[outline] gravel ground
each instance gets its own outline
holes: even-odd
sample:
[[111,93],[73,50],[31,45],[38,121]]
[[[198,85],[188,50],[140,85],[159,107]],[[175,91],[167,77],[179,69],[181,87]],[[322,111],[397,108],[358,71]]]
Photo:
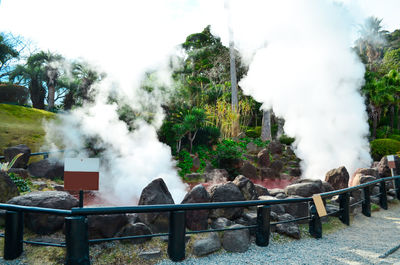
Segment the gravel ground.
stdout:
[[388,211],[382,210],[372,213],[372,218],[365,217],[361,214],[356,215],[350,226],[330,234],[324,235],[322,239],[317,240],[312,238],[304,239],[281,244],[272,242],[269,246],[264,248],[258,247],[253,244],[247,252],[243,253],[219,253],[200,258],[192,258],[176,263],[166,260],[161,261],[158,265],[176,264],[195,265],[202,265],[227,264],[231,265],[254,264],[320,264],[395,264],[400,265],[400,249],[385,258],[378,257],[400,244],[400,204],[390,204]]

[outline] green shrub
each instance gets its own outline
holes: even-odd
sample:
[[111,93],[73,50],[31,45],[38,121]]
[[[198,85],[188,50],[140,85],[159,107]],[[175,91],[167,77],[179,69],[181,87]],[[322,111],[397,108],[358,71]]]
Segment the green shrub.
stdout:
[[390,134],[391,130],[389,126],[382,126],[378,128],[377,127],[376,134],[376,138],[379,139],[388,138],[389,134]]
[[13,84],[4,84],[0,83],[0,103],[9,103],[21,105],[26,105],[29,97],[28,89],[26,87]]
[[375,139],[377,140],[373,140],[370,144],[371,150],[371,154],[374,160],[376,161],[380,160],[383,156],[394,154],[396,154],[399,150],[400,152],[400,141],[399,141],[392,139]]
[[245,133],[246,136],[252,138],[259,138],[260,136],[261,135],[257,133],[255,129],[248,129]]
[[295,138],[292,138],[286,135],[282,135],[279,139],[279,141],[283,144],[287,145],[291,145],[295,140]]
[[239,143],[235,142],[236,141],[226,139],[221,142],[217,147],[216,152],[216,158],[215,160],[218,167],[225,169],[228,171],[230,177],[233,178],[238,175],[238,172],[240,164],[240,160],[242,159],[243,151]]
[[400,141],[400,135],[398,134],[391,134],[391,136],[390,134],[388,138],[393,139],[399,141]]
[[190,153],[185,150],[181,150],[178,155],[179,161],[177,165],[177,167],[181,169],[180,171],[179,169],[179,175],[183,178],[185,175],[190,173],[193,166],[193,160],[191,156],[190,157]]
[[200,145],[198,146],[204,145],[208,146],[213,145],[217,143],[219,138],[221,135],[219,128],[212,126],[207,126],[205,127],[199,128],[196,137],[194,141],[194,145]]
[[29,182],[22,178],[17,176],[13,173],[9,173],[9,175],[11,179],[15,184],[20,192],[30,192],[31,190],[29,186]]

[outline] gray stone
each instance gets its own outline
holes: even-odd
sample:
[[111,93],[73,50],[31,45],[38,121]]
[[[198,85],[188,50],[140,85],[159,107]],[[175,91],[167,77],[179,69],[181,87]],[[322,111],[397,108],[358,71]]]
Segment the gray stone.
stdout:
[[28,167],[29,174],[35,177],[42,178],[46,178],[50,179],[61,178],[63,179],[64,173],[64,166],[63,162],[53,158],[47,158],[49,159],[44,159],[37,162],[31,163]]
[[229,176],[228,172],[224,169],[214,169],[205,174],[205,182],[218,183],[224,183],[228,181]]
[[[210,191],[211,197],[211,202],[219,202],[240,201],[244,201],[245,199],[239,188],[231,182],[223,184],[219,184],[212,187]],[[241,216],[243,212],[243,208],[222,208],[210,210],[210,217],[213,218],[224,217],[232,220],[237,218]]]
[[124,226],[128,224],[129,220],[126,214],[114,214],[110,215],[92,215],[88,216],[88,226],[89,238],[95,239],[96,238],[108,238],[112,237],[118,233]]
[[[271,205],[271,211],[272,211],[278,214],[283,214],[285,211],[285,209],[283,205],[281,204],[273,204],[275,205]],[[270,196],[261,196],[260,195],[259,200],[277,200],[277,198]]]
[[[248,230],[249,229],[244,229],[240,230],[235,230],[225,231],[222,240],[222,245],[225,250],[229,252],[239,252],[241,253],[247,251],[250,245],[250,234]],[[241,225],[238,224],[231,226],[231,228],[235,228],[244,227]]]
[[5,161],[8,162],[12,161],[13,158],[20,153],[24,154],[23,155],[17,159],[13,166],[13,168],[26,168],[27,164],[28,164],[31,152],[30,148],[27,146],[23,144],[15,146],[9,147],[4,150],[4,153]]
[[260,176],[262,180],[267,179],[275,179],[280,177],[280,173],[270,168],[261,168],[260,171]]
[[348,187],[349,179],[350,177],[347,169],[343,166],[336,169],[333,169],[327,172],[324,180],[331,184],[334,189],[336,190],[343,189]]
[[269,190],[265,187],[261,185],[257,184],[254,184],[255,189],[258,197],[261,196],[263,196],[270,195]]
[[3,203],[9,200],[14,197],[19,195],[19,192],[17,187],[10,177],[7,173],[8,172],[0,171],[0,203]]
[[[142,223],[137,223],[131,224],[133,223],[128,223],[128,224],[121,228],[119,232],[116,235],[116,237],[137,236],[144,235],[148,235],[152,234],[151,230],[149,227]],[[139,244],[151,240],[151,238],[137,238],[135,239],[131,239],[122,241],[125,242],[135,244]]]
[[279,193],[274,197],[277,199],[284,199],[288,197],[284,194],[286,193]]
[[143,259],[149,260],[154,259],[160,258],[162,253],[160,249],[154,249],[152,250],[148,250],[139,252],[138,256]]
[[[186,225],[188,229],[193,230],[205,230],[208,228],[208,224],[209,210],[205,209],[207,210],[186,211]],[[182,202],[182,204],[191,203],[205,203],[210,202],[210,196],[209,194],[202,184],[197,184],[191,191],[187,193]]]
[[[300,231],[299,227],[297,223],[286,223],[282,224],[277,224],[276,227],[276,232],[289,236],[296,239],[300,239]],[[285,214],[278,216],[278,218],[279,221],[284,221],[296,219],[294,217],[289,214]]]
[[282,170],[284,165],[282,161],[280,160],[276,160],[272,162],[270,166],[271,169],[278,173],[280,173]]
[[233,185],[234,184],[239,188],[243,195],[246,201],[247,200],[255,200],[258,198],[254,183],[249,179],[242,175],[238,175],[233,181]]
[[[303,202],[301,203],[294,203],[286,204],[282,205],[285,207],[285,212],[288,213],[294,217],[297,218],[309,216],[308,202]],[[295,196],[290,196],[286,199],[298,198],[302,198],[303,197],[293,195]]]
[[211,228],[214,229],[222,229],[226,227],[228,227],[232,225],[232,221],[228,220],[229,219],[222,217],[218,217],[220,218],[213,219],[211,223]]
[[277,155],[281,155],[283,151],[283,146],[280,142],[275,140],[275,141],[270,142],[268,146],[268,149],[272,155],[279,154]]
[[29,177],[29,173],[28,170],[27,170],[23,168],[10,168],[8,171],[8,173],[13,173],[19,176],[20,177],[25,179],[25,178]]
[[245,161],[239,172],[247,178],[252,179],[259,179],[259,177],[257,173],[257,168],[249,162],[247,161]]
[[369,175],[363,175],[362,173],[359,173],[355,174],[351,181],[351,186],[355,186],[369,182],[376,180],[377,178],[373,176]]
[[269,167],[270,163],[270,155],[268,149],[262,149],[257,155],[258,161],[258,165],[261,167]]
[[210,233],[208,237],[206,238],[195,241],[193,245],[193,254],[197,256],[202,256],[207,255],[213,252],[218,251],[221,247],[221,243],[220,238],[219,238],[217,233]]
[[285,193],[284,189],[274,188],[275,189],[270,189],[268,190],[270,195],[273,196],[275,196],[280,193]]
[[311,182],[307,182],[297,183],[289,185],[285,188],[285,191],[286,195],[290,196],[291,195],[295,195],[303,197],[309,197],[313,195],[314,194],[322,193],[324,191],[323,188],[321,180],[316,180]]
[[257,145],[252,142],[249,142],[246,146],[247,153],[252,154],[257,154],[259,152],[261,148],[257,146]]

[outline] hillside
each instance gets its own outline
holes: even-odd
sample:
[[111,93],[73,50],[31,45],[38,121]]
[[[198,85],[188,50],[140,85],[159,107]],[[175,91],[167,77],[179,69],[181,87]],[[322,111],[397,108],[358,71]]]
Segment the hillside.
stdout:
[[0,153],[2,156],[4,148],[19,144],[25,144],[29,146],[32,152],[37,152],[42,144],[43,144],[45,133],[42,123],[44,120],[55,119],[56,114],[42,110],[13,105],[4,104],[0,104]]

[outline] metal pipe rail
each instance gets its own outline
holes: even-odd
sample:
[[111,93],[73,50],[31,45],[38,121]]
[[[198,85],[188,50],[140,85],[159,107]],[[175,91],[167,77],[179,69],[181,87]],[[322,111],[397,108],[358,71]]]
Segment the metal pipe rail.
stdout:
[[[59,152],[63,153],[69,151],[74,151],[72,150],[56,150],[52,151],[42,152],[31,153],[30,156],[38,156],[42,155],[44,159],[48,158],[49,154],[56,153],[61,153]],[[5,159],[5,156],[0,156],[0,160]]]
[[[182,261],[185,257],[185,235],[210,232],[244,229],[254,229],[256,237],[256,245],[261,246],[269,246],[270,227],[274,225],[295,222],[302,220],[309,220],[309,233],[316,238],[322,238],[322,226],[321,219],[318,215],[312,197],[306,198],[297,198],[274,200],[244,201],[184,204],[147,205],[115,207],[77,208],[67,210],[4,204],[0,204],[0,209],[6,210],[6,224],[4,236],[0,233],[0,237],[4,237],[4,259],[9,260],[19,257],[23,250],[23,243],[57,247],[66,247],[66,264],[90,264],[89,253],[89,244],[118,240],[124,240],[155,237],[160,236],[168,236],[168,255],[172,261]],[[169,212],[169,233],[96,239],[88,240],[87,215],[138,213],[147,213],[149,212]],[[343,223],[350,225],[350,207],[362,203],[362,213],[366,216],[371,216],[371,201],[370,188],[378,183],[379,187],[379,204],[383,209],[387,209],[387,200],[386,181],[394,181],[396,194],[396,198],[400,200],[400,176],[379,179],[353,187],[329,192],[325,192],[320,194],[324,201],[336,195],[339,195],[339,210],[328,214],[328,216],[337,215]],[[227,228],[192,231],[186,231],[185,224],[185,211],[224,208],[243,208],[257,205],[257,224],[235,228]],[[30,241],[23,240],[23,221],[24,213],[35,213],[65,216],[65,227],[66,241],[61,243]],[[277,222],[271,222],[270,217],[271,206],[279,204],[305,203],[309,203],[309,216]],[[349,204],[350,193],[360,189],[364,190],[362,199],[351,205]]]

